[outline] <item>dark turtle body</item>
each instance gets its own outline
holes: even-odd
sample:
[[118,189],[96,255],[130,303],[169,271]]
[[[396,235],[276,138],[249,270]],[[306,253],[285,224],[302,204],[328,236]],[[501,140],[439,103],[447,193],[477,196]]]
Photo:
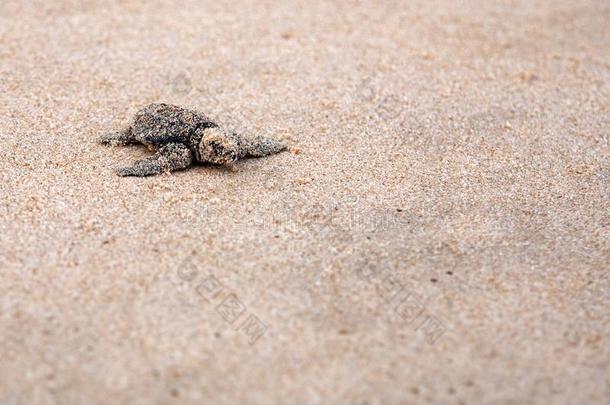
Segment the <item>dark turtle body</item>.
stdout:
[[131,128],[133,132],[133,137],[141,143],[155,145],[163,145],[174,142],[186,144],[191,142],[192,138],[201,138],[206,128],[219,127],[212,120],[202,113],[166,104],[151,104],[146,107],[135,114]]
[[132,166],[119,169],[117,173],[122,176],[145,176],[185,169],[194,162],[218,164],[228,164],[245,157],[261,157],[285,150],[285,145],[277,140],[260,136],[253,139],[247,139],[233,132],[221,128],[203,113],[167,104],[151,104],[137,112],[130,126],[121,131],[100,138],[101,143],[116,146],[140,143],[155,151],[155,155],[136,162]]

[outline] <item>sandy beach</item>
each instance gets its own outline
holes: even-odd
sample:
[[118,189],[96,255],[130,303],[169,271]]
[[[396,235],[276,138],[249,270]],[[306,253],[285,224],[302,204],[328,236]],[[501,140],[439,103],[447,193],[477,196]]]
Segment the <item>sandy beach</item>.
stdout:
[[[402,1],[4,1],[0,2],[0,404],[200,404],[204,403],[387,404],[608,404],[610,396],[610,4],[606,0]],[[119,178],[114,170],[150,154],[144,147],[104,147],[95,142],[100,136],[123,128],[140,108],[159,101],[198,110],[247,137],[262,135],[285,141],[290,150],[267,158],[242,160],[232,168],[201,165],[165,176]]]

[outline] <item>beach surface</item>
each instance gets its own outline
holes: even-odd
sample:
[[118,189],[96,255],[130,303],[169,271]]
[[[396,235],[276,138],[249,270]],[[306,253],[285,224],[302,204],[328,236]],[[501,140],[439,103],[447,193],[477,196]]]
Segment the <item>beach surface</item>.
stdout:
[[[434,403],[453,404],[498,403],[608,404],[610,393],[610,5],[605,0],[466,1],[38,1],[4,0],[0,3],[0,404],[333,403]],[[284,140],[291,148],[282,154],[239,162],[234,168],[199,166],[169,175],[121,179],[113,171],[151,153],[143,147],[104,147],[95,139],[125,126],[136,111],[152,102],[164,102],[198,110],[246,136],[262,135]]]

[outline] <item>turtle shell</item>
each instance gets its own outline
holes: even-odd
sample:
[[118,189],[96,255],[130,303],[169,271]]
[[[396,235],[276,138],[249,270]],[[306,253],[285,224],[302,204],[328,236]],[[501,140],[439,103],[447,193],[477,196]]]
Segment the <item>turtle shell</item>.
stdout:
[[188,144],[190,140],[197,132],[201,128],[218,127],[212,120],[202,113],[167,104],[151,104],[138,112],[135,116],[132,128],[134,132],[135,138],[146,144],[159,145],[175,142]]

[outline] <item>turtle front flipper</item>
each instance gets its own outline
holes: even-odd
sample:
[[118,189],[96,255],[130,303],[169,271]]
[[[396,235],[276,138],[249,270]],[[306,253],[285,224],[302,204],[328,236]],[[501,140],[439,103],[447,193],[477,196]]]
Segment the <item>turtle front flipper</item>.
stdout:
[[133,176],[142,177],[186,169],[192,162],[192,156],[191,152],[185,145],[176,143],[170,143],[160,148],[154,155],[144,159],[136,161],[132,166],[118,169],[116,173],[120,176]]
[[98,139],[99,143],[106,145],[115,146],[126,146],[132,144],[137,143],[131,127],[126,128],[126,129],[116,132],[104,135]]
[[243,148],[243,155],[247,157],[262,157],[273,154],[278,153],[286,149],[286,146],[281,142],[272,138],[262,136],[258,136],[253,139],[245,141],[245,144]]

